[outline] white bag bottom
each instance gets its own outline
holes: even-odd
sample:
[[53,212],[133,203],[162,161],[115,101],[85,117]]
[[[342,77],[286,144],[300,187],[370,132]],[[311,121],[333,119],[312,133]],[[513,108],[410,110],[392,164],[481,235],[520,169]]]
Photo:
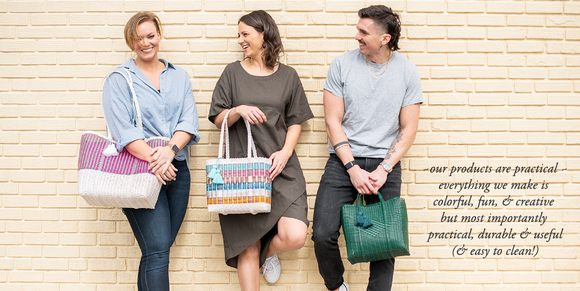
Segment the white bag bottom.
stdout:
[[157,201],[160,189],[162,185],[155,176],[149,173],[145,173],[129,175],[123,175],[108,173],[90,169],[83,169],[78,171],[78,185],[79,195],[84,198],[88,204],[96,206],[107,206],[127,208],[144,208],[153,209]]

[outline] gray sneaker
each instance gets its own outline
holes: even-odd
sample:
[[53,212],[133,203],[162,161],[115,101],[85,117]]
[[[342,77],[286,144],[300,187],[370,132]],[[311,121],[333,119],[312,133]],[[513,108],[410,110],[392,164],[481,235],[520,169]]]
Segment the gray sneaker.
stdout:
[[275,283],[279,279],[281,272],[281,265],[278,257],[276,253],[273,256],[267,257],[263,266],[263,275],[265,279],[268,283]]
[[[338,289],[338,291],[346,291],[350,290],[348,288],[348,284],[345,282],[343,282],[341,286]],[[330,291],[329,289],[328,291]]]

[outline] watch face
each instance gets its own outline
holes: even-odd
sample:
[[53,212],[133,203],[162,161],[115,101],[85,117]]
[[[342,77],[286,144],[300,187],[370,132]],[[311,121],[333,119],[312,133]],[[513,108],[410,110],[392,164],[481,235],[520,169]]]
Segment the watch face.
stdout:
[[174,146],[173,144],[172,149],[176,154],[179,152],[179,148],[175,145]]

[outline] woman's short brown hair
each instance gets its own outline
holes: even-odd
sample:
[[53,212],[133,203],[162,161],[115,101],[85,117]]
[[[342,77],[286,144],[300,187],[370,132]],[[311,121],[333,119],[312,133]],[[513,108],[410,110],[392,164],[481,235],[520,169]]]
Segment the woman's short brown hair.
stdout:
[[161,22],[157,15],[151,12],[138,12],[129,19],[125,26],[124,32],[124,36],[126,43],[131,50],[134,50],[133,42],[139,42],[140,38],[137,34],[137,28],[140,24],[144,22],[149,21],[153,22],[156,27],[158,33],[161,37]]
[[263,10],[257,10],[243,16],[239,19],[238,24],[242,22],[249,26],[253,27],[258,33],[264,33],[264,52],[262,56],[264,62],[267,68],[272,69],[279,61],[284,50],[278,28],[274,20],[268,13]]

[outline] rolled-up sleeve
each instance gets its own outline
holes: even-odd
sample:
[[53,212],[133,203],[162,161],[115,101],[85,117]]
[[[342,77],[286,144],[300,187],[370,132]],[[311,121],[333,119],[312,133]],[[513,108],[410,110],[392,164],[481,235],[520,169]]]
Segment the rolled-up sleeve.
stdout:
[[111,74],[105,82],[103,89],[103,109],[108,129],[117,143],[117,150],[120,151],[128,144],[136,140],[145,138],[143,131],[139,129],[135,126],[135,115],[130,94],[130,90],[127,82],[120,71]]
[[189,133],[193,135],[189,142],[185,146],[190,146],[194,144],[199,142],[200,138],[199,132],[199,122],[198,115],[194,98],[192,90],[191,82],[187,73],[185,82],[186,84],[185,88],[183,104],[182,108],[175,131],[183,131]]

